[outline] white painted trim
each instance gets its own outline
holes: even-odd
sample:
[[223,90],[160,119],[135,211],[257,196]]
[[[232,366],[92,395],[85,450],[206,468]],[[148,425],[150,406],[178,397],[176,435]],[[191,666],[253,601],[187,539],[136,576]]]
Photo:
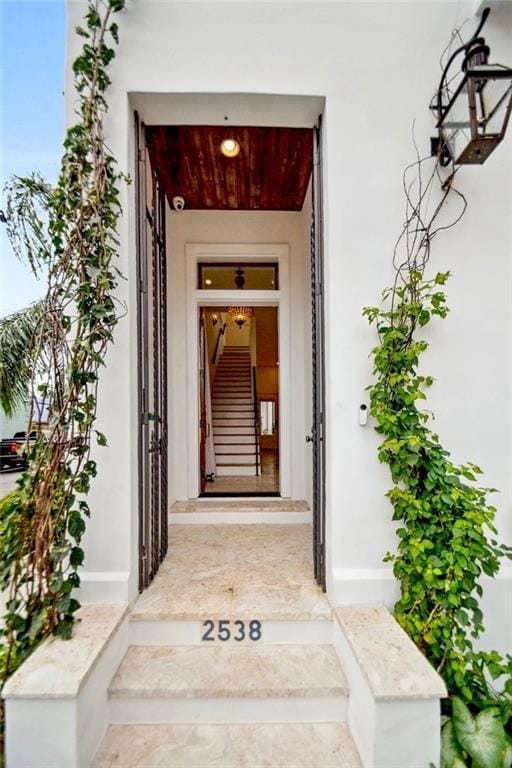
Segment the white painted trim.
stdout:
[[128,94],[131,106],[139,112],[146,125],[226,125],[226,115],[229,115],[229,125],[300,127],[312,128],[325,108],[325,97],[321,95],[313,95],[238,92],[233,93],[219,92],[146,92],[134,91]]
[[[187,389],[188,393],[187,414],[188,455],[187,472],[188,498],[194,499],[199,497],[199,394],[197,352],[199,347],[198,330],[198,311],[201,306],[218,306],[240,302],[252,306],[278,306],[280,429],[280,497],[290,498],[292,493],[291,462],[291,356],[290,331],[289,244],[248,244],[203,244],[187,243],[185,247],[186,269],[187,355]],[[242,257],[244,261],[259,262],[275,258],[279,267],[279,291],[217,291],[197,289],[197,265],[199,261],[239,261]]]

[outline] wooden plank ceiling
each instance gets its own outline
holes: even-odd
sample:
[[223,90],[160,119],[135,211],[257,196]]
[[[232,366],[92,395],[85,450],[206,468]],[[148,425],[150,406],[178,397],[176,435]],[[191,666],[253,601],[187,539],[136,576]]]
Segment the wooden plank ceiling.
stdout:
[[[159,176],[171,206],[173,196],[182,196],[185,200],[185,209],[238,210],[268,210],[297,211],[302,209],[312,167],[312,129],[288,128],[205,126],[153,126],[147,128],[147,138],[151,162]],[[220,150],[220,143],[227,138],[235,138],[241,146],[240,153],[234,158],[225,157]]]

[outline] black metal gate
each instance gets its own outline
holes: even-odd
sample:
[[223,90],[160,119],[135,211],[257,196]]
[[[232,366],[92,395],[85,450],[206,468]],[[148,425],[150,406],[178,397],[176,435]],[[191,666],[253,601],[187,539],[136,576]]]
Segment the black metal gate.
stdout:
[[312,212],[311,239],[312,338],[312,374],[313,416],[312,432],[308,439],[312,442],[313,454],[313,548],[315,575],[317,582],[326,590],[325,545],[325,375],[324,352],[324,282],[323,259],[323,230],[321,140],[321,122],[319,118],[318,127],[313,130]]
[[135,114],[137,167],[136,180],[137,215],[137,324],[138,358],[138,449],[139,471],[139,590],[143,590],[155,575],[167,551],[168,539],[167,463],[168,445],[167,420],[167,327],[166,272],[165,197],[157,176],[151,164],[145,138],[145,126]]

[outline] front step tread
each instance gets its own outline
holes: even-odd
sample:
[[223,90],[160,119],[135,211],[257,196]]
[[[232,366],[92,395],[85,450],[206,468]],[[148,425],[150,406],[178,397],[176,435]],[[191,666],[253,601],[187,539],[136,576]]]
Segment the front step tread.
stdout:
[[362,768],[353,740],[346,725],[331,723],[296,723],[268,724],[240,725],[114,725],[110,726],[93,763],[93,768],[177,768],[321,768]]
[[269,645],[235,646],[234,642],[221,646],[130,646],[109,688],[111,698],[277,698],[343,696],[348,694],[347,684],[334,649],[331,645]]

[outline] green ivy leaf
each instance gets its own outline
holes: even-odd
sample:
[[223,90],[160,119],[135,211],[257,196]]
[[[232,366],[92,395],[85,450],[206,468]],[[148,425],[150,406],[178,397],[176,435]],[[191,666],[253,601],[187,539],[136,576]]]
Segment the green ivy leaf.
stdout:
[[418,321],[421,327],[427,325],[430,320],[430,313],[428,310],[424,309],[422,310],[421,310],[418,316]]
[[97,442],[98,445],[103,446],[107,446],[107,439],[105,435],[101,432],[97,430],[95,430]]
[[84,560],[84,551],[79,547],[72,547],[69,560],[71,567],[77,567],[83,564]]

